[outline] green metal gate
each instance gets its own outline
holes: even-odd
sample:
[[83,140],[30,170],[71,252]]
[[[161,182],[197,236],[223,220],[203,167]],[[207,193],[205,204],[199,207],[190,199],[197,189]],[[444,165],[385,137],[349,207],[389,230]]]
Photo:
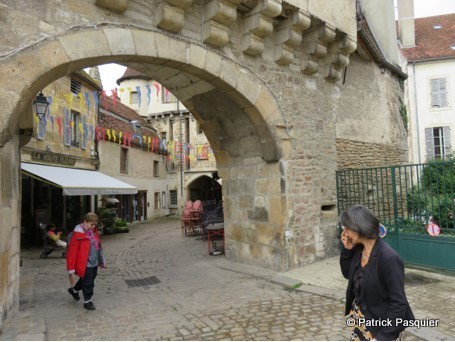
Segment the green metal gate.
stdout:
[[[339,213],[355,204],[361,204],[371,209],[388,230],[385,239],[402,257],[406,263],[448,270],[455,271],[455,161],[435,161],[430,163],[387,167],[360,169],[340,170],[336,172],[338,208]],[[431,236],[427,231],[427,227],[430,222],[434,222],[441,228],[440,236]]]

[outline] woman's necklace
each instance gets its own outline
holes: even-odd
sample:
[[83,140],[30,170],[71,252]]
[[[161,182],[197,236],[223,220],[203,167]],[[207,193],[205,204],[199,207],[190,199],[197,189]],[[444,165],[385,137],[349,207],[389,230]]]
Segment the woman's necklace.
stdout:
[[369,259],[369,255],[365,255],[367,254],[363,251],[362,252],[362,257],[361,255],[362,259],[367,260]]

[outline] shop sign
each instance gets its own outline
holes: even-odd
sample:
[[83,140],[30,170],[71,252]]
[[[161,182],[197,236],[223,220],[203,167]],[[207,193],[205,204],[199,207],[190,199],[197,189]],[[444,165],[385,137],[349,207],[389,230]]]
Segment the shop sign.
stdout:
[[73,166],[75,165],[76,159],[67,156],[50,153],[42,152],[32,152],[31,156],[32,160],[41,162],[46,163],[62,165],[69,166]]

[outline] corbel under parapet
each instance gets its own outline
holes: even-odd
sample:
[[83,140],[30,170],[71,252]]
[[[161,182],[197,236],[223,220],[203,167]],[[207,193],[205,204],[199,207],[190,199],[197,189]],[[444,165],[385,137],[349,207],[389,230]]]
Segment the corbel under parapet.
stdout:
[[165,30],[177,33],[180,32],[184,25],[185,15],[185,9],[192,5],[192,0],[167,0],[159,3],[157,7],[157,26]]
[[275,29],[275,63],[282,65],[288,65],[294,60],[294,48],[300,45],[302,41],[302,32],[308,29],[311,23],[311,19],[309,14],[301,10],[295,10],[290,14],[289,18],[280,23]]
[[128,8],[129,4],[129,0],[96,0],[94,5],[105,8],[117,13],[124,13]]
[[282,8],[281,1],[275,0],[260,0],[256,7],[245,15],[243,22],[243,35],[241,48],[244,53],[256,56],[261,55],[264,49],[264,39],[273,32],[273,18],[281,14]]
[[346,67],[349,63],[349,58],[350,54],[354,52],[357,48],[357,44],[355,40],[351,36],[350,38],[346,33],[341,34],[341,38],[330,44],[328,58],[327,56],[329,66],[328,71],[326,78],[329,80],[333,80],[335,81],[341,78],[342,74],[342,69]]
[[213,0],[204,6],[204,13],[203,38],[204,42],[217,47],[221,47],[225,45],[229,42],[229,25],[235,21],[237,17],[237,7],[243,0]]
[[322,23],[319,27],[307,33],[304,33],[302,41],[302,49],[303,55],[302,68],[302,72],[306,74],[312,74],[316,73],[319,69],[320,60],[326,57],[328,53],[328,44],[332,42],[336,38],[336,33],[335,28],[330,25],[326,23]]

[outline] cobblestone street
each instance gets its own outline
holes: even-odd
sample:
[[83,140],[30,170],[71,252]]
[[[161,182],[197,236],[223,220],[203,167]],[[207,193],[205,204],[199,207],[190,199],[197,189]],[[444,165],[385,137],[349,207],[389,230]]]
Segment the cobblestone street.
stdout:
[[[82,309],[82,302],[76,302],[67,294],[68,280],[65,268],[65,260],[53,253],[48,259],[39,259],[40,249],[24,250],[21,272],[24,287],[21,291],[21,310],[12,324],[6,326],[0,338],[4,340],[13,340],[20,336],[25,339],[66,340],[346,340],[349,333],[345,325],[343,314],[344,305],[341,297],[325,296],[299,290],[293,290],[273,281],[274,272],[226,261],[224,256],[208,256],[206,242],[197,237],[182,237],[178,219],[161,219],[145,224],[133,225],[129,233],[102,237],[109,268],[99,270],[94,297],[96,311],[90,312]],[[144,286],[134,286],[133,280],[150,283]],[[33,290],[23,291],[32,278]],[[409,333],[405,334],[407,340],[418,339]]]

